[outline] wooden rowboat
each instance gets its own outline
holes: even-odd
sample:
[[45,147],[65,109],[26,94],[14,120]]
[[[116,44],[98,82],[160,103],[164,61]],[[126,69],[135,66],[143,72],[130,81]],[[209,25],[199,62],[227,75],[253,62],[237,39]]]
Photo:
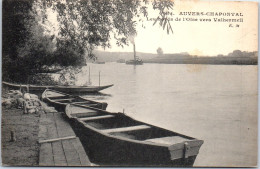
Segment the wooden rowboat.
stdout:
[[28,89],[29,91],[42,92],[46,89],[50,89],[59,91],[69,93],[93,93],[98,92],[105,89],[113,86],[114,85],[98,86],[75,86],[69,85],[71,86],[53,85],[31,85],[21,84],[17,84],[6,82],[3,81],[2,84],[8,87],[16,89],[20,89],[21,88],[26,90]]
[[75,96],[67,94],[53,90],[49,89],[46,89],[42,94],[42,100],[46,102],[60,111],[65,111],[65,108],[67,104],[72,103],[87,106],[93,107],[101,109],[106,110],[107,104],[108,103],[103,103],[90,100],[83,98],[79,96]]
[[94,108],[87,107],[82,105],[68,104],[65,111],[68,118],[71,119],[73,126],[92,162],[110,166],[186,166],[192,166],[198,154],[203,141],[158,127],[138,121],[122,113],[112,113]]

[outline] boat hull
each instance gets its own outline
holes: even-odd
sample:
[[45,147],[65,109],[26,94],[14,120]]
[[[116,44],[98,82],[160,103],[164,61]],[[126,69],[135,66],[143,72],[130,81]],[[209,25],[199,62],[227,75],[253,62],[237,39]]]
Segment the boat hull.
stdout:
[[203,141],[152,125],[134,119],[122,113],[113,113],[95,108],[79,105],[67,104],[65,111],[67,116],[70,120],[75,132],[82,142],[85,149],[88,154],[91,161],[98,164],[110,166],[171,166],[188,167],[192,166],[198,154]]
[[157,146],[144,144],[140,144],[135,142],[130,142],[126,140],[122,140],[114,138],[108,137],[104,135],[87,128],[76,120],[75,119],[71,119],[73,127],[77,135],[80,139],[91,161],[98,164],[109,166],[166,166],[185,167],[189,167],[193,166],[195,160],[197,155],[191,156],[187,158],[181,158],[172,160],[172,154],[171,150],[167,147],[163,146]]
[[[90,106],[96,108],[104,110],[106,110],[108,104],[104,102],[96,102],[91,100],[85,99],[79,96],[74,96],[67,94],[59,92],[56,93],[61,94],[65,95],[64,96],[64,98],[68,99],[70,98],[76,101],[74,101],[75,102],[81,101],[79,102],[82,102],[77,104],[83,104],[84,106],[84,102],[88,102],[90,104],[85,103],[86,106]],[[64,112],[67,105],[69,104],[73,104],[73,102],[73,101],[61,102],[53,100],[51,97],[47,97],[47,94],[45,93],[52,90],[46,89],[42,94],[42,100],[48,104],[48,105],[52,106],[57,110],[61,112]],[[62,99],[62,97],[59,98]],[[51,91],[54,92],[56,91]]]
[[[58,111],[60,112],[64,112],[67,105],[66,103],[60,103],[54,102],[48,99],[43,99],[43,101],[47,103],[49,105],[53,107]],[[104,110],[106,110],[108,104],[106,103],[99,103],[95,106],[92,106],[92,107]],[[71,104],[73,104],[72,102]]]
[[42,92],[46,89],[50,89],[55,90],[62,92],[71,93],[93,93],[98,92],[105,89],[113,86],[114,85],[98,86],[48,86],[30,85],[26,85],[22,84],[20,85],[6,82],[2,82],[2,84],[8,87],[16,89],[21,89],[19,88],[26,90],[37,92]]

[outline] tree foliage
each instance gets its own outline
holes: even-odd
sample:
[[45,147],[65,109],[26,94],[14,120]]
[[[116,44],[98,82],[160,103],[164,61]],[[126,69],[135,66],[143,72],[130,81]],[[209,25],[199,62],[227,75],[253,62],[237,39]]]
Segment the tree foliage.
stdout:
[[163,55],[163,51],[161,47],[157,48],[157,53],[160,57],[161,56]]
[[23,43],[28,35],[28,32],[25,26],[24,20],[29,17],[28,16],[29,11],[31,8],[32,4],[32,0],[4,0],[3,2],[2,15],[2,36],[3,34],[2,41],[2,70],[3,80],[8,80],[17,79],[17,81],[23,80],[21,79],[24,78],[19,76],[26,71],[23,68],[23,64],[21,63],[23,59],[18,57],[18,46]]
[[24,40],[27,36],[27,32],[24,21],[28,16],[29,10],[31,9],[32,3],[33,0],[3,0],[2,17],[2,32],[3,36],[2,38],[3,46],[2,44],[3,50],[3,54],[8,55],[11,59],[15,59],[18,55],[17,52],[17,48]]
[[250,52],[238,50],[234,50],[234,51],[228,54],[227,56],[230,57],[257,57],[257,52]]
[[[67,66],[74,65],[78,65],[85,63],[86,55],[90,58],[95,59],[93,51],[96,47],[100,46],[104,48],[111,47],[110,39],[115,38],[118,46],[129,45],[129,38],[137,34],[136,27],[137,21],[142,22],[149,18],[148,4],[152,5],[154,10],[158,12],[158,17],[154,24],[158,23],[163,29],[167,28],[168,33],[173,30],[167,17],[168,10],[172,9],[174,4],[172,0],[155,0],[151,1],[147,0],[62,0],[4,0],[3,7],[3,28],[4,41],[3,50],[5,54],[3,56],[3,71],[11,79],[15,79],[19,81],[24,81],[26,75],[37,73],[43,65],[47,65],[58,64]],[[55,26],[50,24],[50,9],[56,18],[58,29],[54,29]],[[10,2],[14,2],[14,8]],[[16,17],[18,11],[19,17]],[[9,21],[10,18],[16,18]]]
[[33,64],[31,68],[31,66],[29,67],[33,70],[40,70],[43,65],[51,65],[54,59],[54,55],[53,54],[56,49],[54,39],[54,35],[50,34],[50,31],[44,27],[47,27],[47,24],[42,22],[41,13],[37,10],[37,6],[34,4],[26,19],[24,21],[27,32],[28,30],[28,35],[25,39],[25,43],[20,44],[18,47],[18,57],[22,58],[28,62]]
[[[86,51],[89,58],[95,58],[92,52],[95,47],[100,46],[105,48],[111,46],[110,41],[111,38],[115,38],[118,46],[129,45],[129,37],[137,34],[136,30],[137,20],[142,21],[149,18],[147,6],[151,1],[145,0],[76,0],[68,0],[64,1],[56,0],[44,0],[41,6],[44,12],[48,8],[50,8],[57,13],[57,17],[59,24],[59,35],[57,38],[62,41],[68,41],[73,49],[82,56]],[[167,25],[167,31],[172,30],[166,13],[173,7],[173,1],[169,0],[153,0],[152,3],[153,9],[158,11],[159,15],[154,24],[159,20],[159,23],[164,29]]]

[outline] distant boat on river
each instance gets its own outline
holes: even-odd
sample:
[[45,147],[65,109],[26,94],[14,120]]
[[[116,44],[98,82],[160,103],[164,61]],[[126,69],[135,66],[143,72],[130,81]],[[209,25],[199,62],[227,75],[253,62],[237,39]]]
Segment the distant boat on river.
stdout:
[[134,54],[134,60],[132,60],[126,61],[126,64],[135,65],[142,65],[143,63],[142,59],[141,59],[137,56],[136,55],[135,47],[135,43],[133,44]]
[[126,61],[126,64],[137,65],[142,65],[143,63],[143,61],[141,59],[137,58],[136,58],[133,60]]

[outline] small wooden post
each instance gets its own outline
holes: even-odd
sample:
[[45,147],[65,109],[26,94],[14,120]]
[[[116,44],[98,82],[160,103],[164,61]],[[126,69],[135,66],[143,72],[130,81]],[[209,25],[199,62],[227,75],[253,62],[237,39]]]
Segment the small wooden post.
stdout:
[[25,100],[23,103],[24,112],[22,113],[27,114],[28,114],[27,105]]
[[10,133],[10,142],[12,142],[16,141],[15,131],[13,130],[11,130]]

